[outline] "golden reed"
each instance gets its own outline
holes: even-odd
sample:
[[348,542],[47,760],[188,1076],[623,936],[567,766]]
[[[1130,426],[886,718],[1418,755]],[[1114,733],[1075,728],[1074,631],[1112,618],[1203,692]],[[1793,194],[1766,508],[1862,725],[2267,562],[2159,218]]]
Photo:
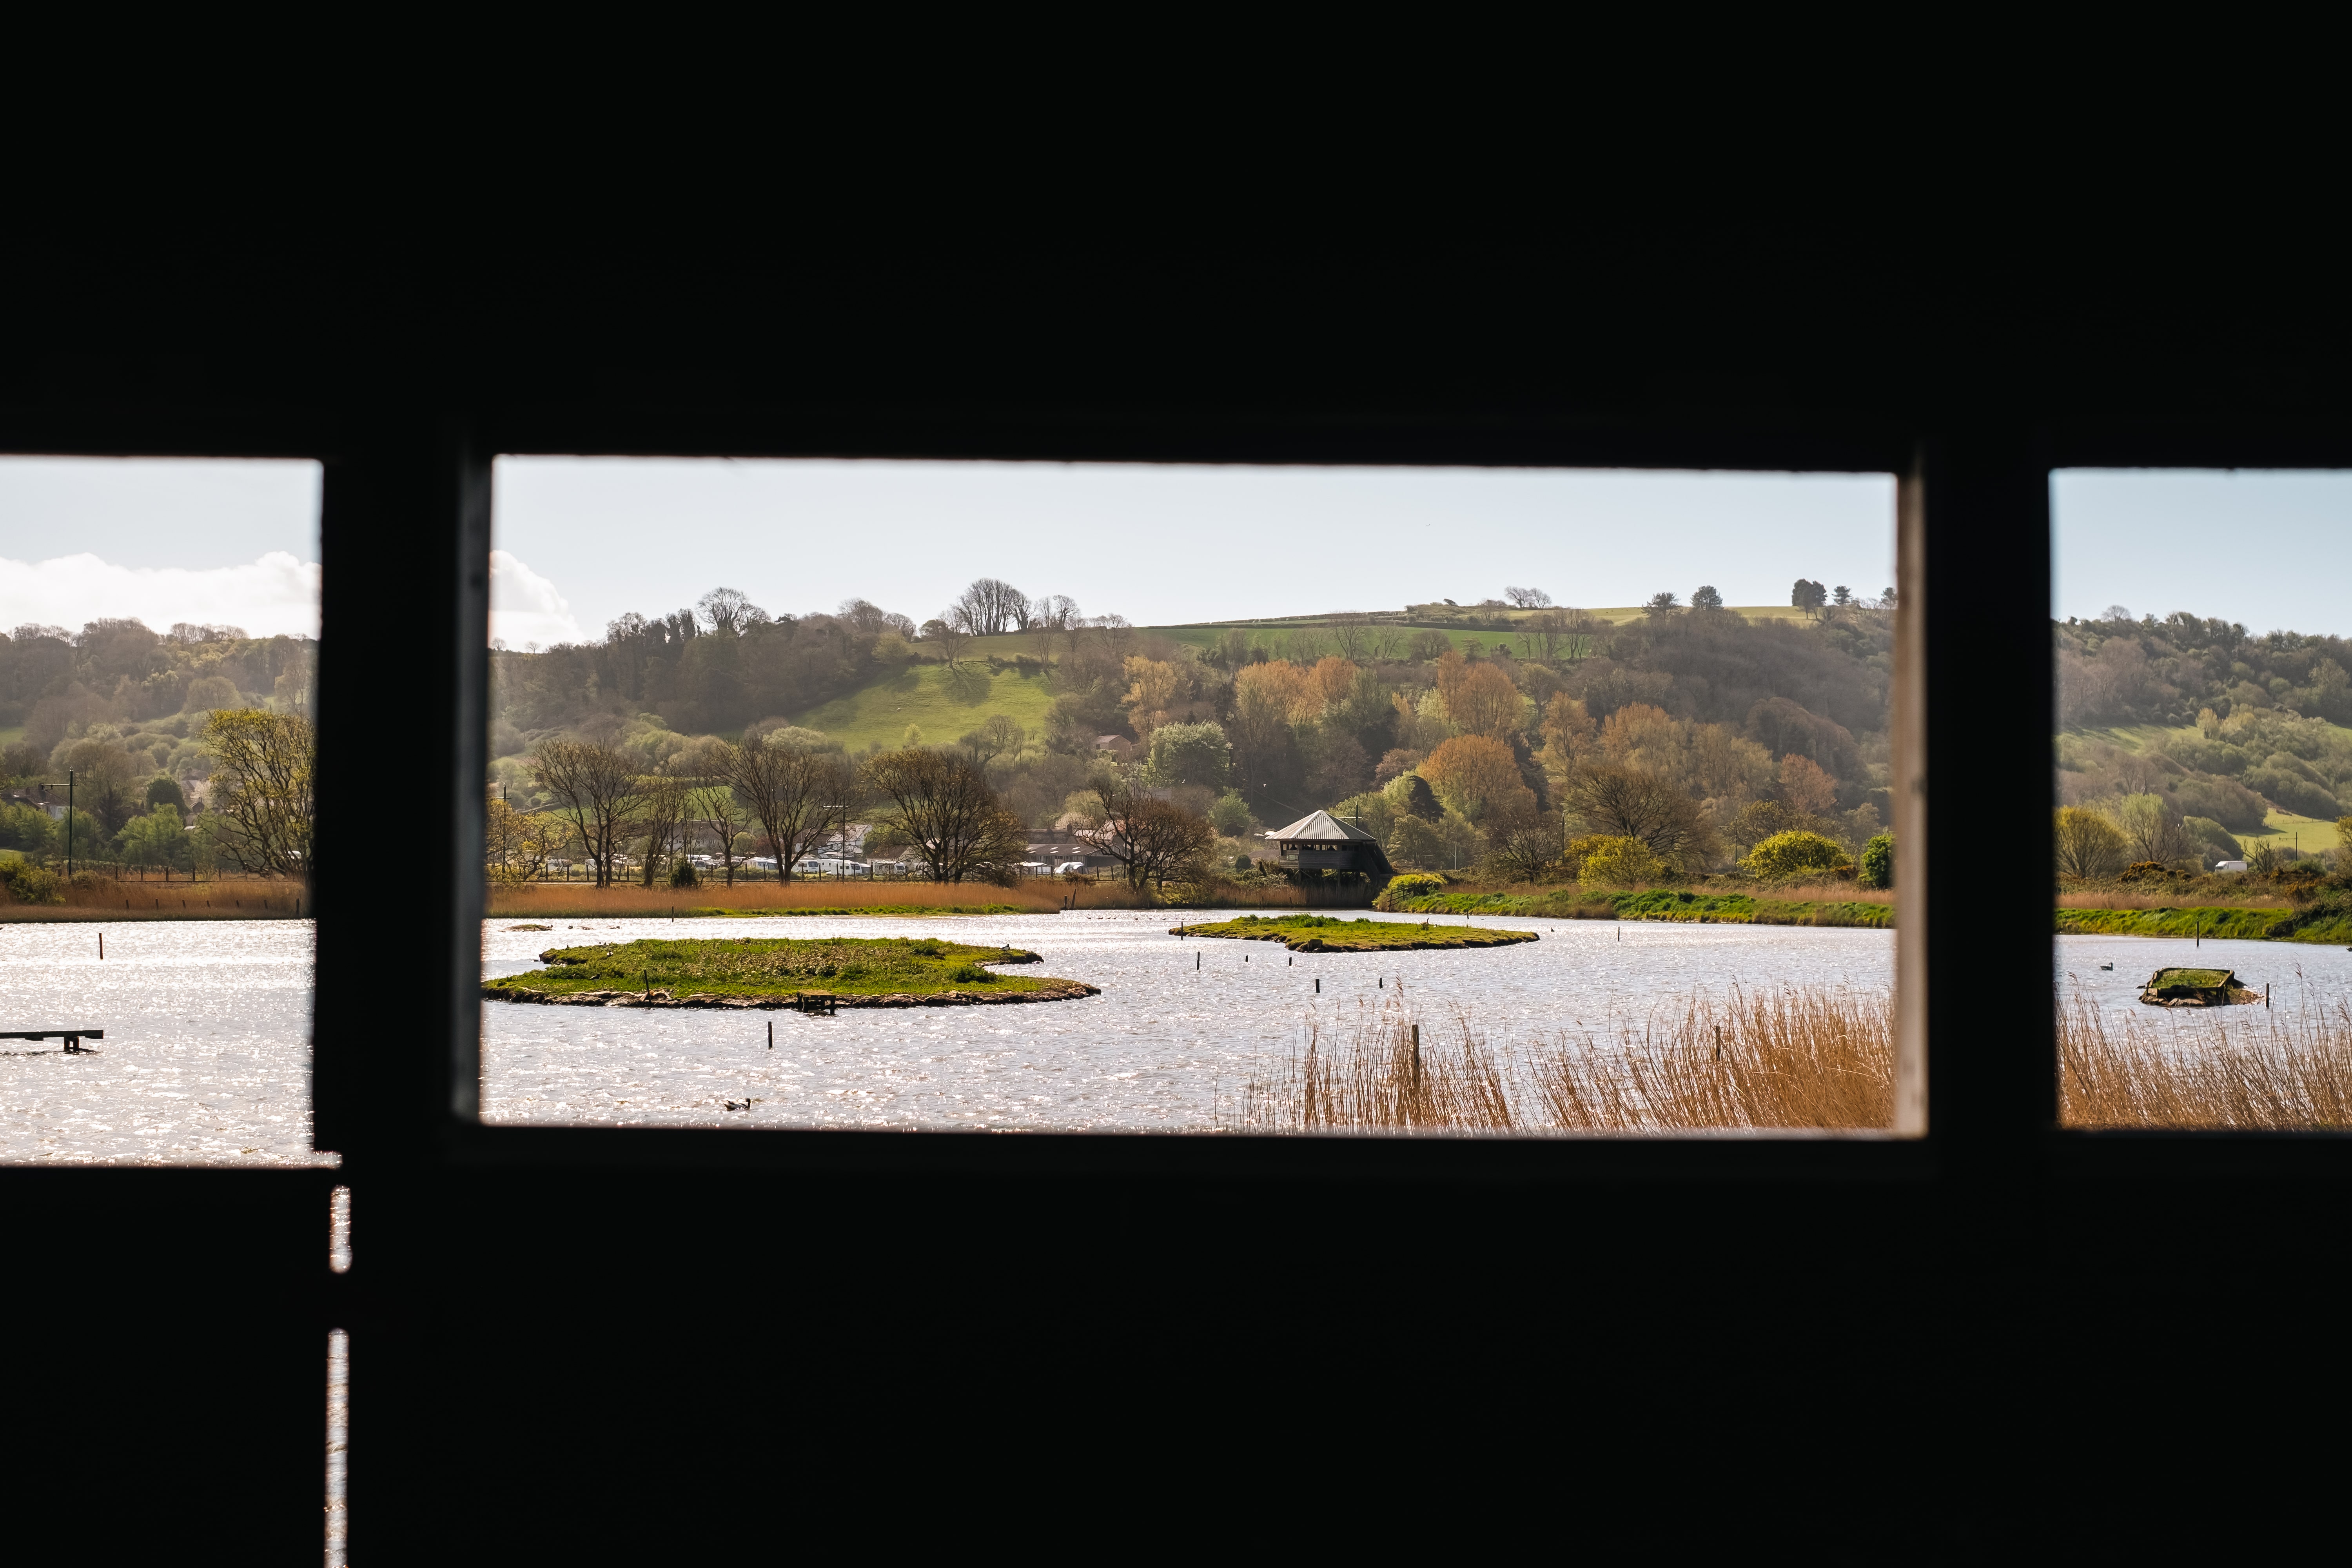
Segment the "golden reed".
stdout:
[[[1888,992],[1789,988],[1678,998],[1648,1015],[1518,1040],[1496,1040],[1459,1005],[1432,1019],[1402,994],[1360,1005],[1353,1017],[1309,1019],[1290,1056],[1270,1073],[1251,1079],[1222,1123],[1229,1131],[1452,1133],[1680,1132],[1726,1129],[1876,1130],[1891,1124],[1894,1013]],[[2352,1127],[2352,1003],[2197,1013],[2104,1014],[2077,996],[2058,1012],[2063,1121],[2073,1127],[2289,1130]]]

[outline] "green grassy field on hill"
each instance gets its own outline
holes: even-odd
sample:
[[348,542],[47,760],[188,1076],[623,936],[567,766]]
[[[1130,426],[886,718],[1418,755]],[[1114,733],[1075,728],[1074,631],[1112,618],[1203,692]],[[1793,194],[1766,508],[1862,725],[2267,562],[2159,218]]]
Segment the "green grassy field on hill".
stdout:
[[[2334,821],[2306,816],[2273,808],[2267,812],[2262,832],[2231,834],[2249,856],[2265,847],[2296,847],[2307,855],[2341,847]],[[2200,732],[2193,726],[2174,727],[2154,724],[2120,726],[2074,726],[2061,731],[2062,736],[2105,742],[2137,754],[2177,738],[2196,738]],[[2343,734],[2352,734],[2341,725],[2327,727]]]
[[[1209,648],[1236,628],[1266,646],[1297,633],[1327,633],[1336,623],[1329,615],[1211,623],[1138,626],[1135,632],[1199,649]],[[1416,617],[1408,625],[1388,628],[1409,634],[1431,629],[1444,633],[1456,648],[1467,652],[1466,644],[1475,640],[1483,649],[1491,649],[1500,638],[1516,641],[1516,634],[1495,626],[1447,625],[1436,616]],[[1038,658],[1039,637],[1030,632],[974,638],[966,647],[968,658]],[[1751,620],[1801,619],[1805,613],[1791,606],[1734,606],[1734,612]],[[1638,618],[1648,613],[1639,605],[1580,610],[1585,616],[1620,625]],[[1067,646],[1057,633],[1048,658],[1057,657]],[[1513,620],[1524,620],[1530,612],[1512,611]],[[1483,619],[1496,612],[1477,611]]]
[[1042,673],[1021,674],[1011,669],[992,676],[984,664],[966,663],[952,670],[942,665],[919,665],[899,668],[851,694],[794,717],[794,723],[817,730],[856,752],[874,742],[889,749],[899,745],[908,724],[919,726],[927,743],[949,743],[999,712],[1036,731],[1054,700]]

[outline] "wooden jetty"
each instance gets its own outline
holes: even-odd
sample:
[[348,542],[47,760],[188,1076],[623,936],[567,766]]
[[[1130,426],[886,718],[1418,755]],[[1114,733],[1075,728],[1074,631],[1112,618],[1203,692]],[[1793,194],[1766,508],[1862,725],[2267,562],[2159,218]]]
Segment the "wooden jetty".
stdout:
[[104,1039],[104,1030],[89,1028],[70,1029],[51,1028],[38,1031],[0,1031],[0,1039],[15,1039],[38,1042],[54,1037],[62,1038],[64,1054],[84,1054],[83,1039]]

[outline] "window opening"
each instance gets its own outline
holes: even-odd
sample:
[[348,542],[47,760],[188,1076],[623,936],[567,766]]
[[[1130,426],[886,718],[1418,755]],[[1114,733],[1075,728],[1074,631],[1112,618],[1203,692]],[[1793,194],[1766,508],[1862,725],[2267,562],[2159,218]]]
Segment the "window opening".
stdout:
[[2341,1127],[2352,1117],[2344,1085],[2352,1053],[2352,646],[2337,585],[2352,564],[2352,473],[2069,470],[2053,477],[2054,582],[2056,977],[2063,1120],[2076,1127],[2287,1130]]
[[332,1163],[310,1148],[310,1046],[313,944],[309,918],[310,740],[318,627],[319,466],[311,462],[0,458],[0,948],[10,967],[0,1050],[6,1104],[0,1160],[42,1163]]
[[1288,1131],[1540,1132],[1746,1125],[1881,1129],[1893,1121],[1892,758],[1895,481],[1888,476],[503,458],[494,468],[482,1108],[491,1123]]

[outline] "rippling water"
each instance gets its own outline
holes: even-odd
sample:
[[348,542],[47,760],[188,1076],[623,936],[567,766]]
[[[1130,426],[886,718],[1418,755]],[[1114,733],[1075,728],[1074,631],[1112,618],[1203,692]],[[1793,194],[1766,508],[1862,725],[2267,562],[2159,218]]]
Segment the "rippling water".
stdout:
[[[1033,948],[1046,959],[1037,971],[1103,986],[1103,996],[1045,1005],[852,1011],[829,1019],[765,1012],[646,1011],[485,1005],[483,1105],[490,1121],[677,1126],[745,1124],[926,1128],[1201,1130],[1216,1125],[1248,1079],[1282,1061],[1310,1018],[1340,1021],[1398,984],[1433,1017],[1464,1007],[1490,1037],[1526,1040],[1738,984],[1885,987],[1891,981],[1891,933],[1830,929],[1534,921],[1542,942],[1484,952],[1287,955],[1276,944],[1186,941],[1166,934],[1171,917],[1106,912],[1035,916],[564,922],[548,933],[485,926],[485,973],[527,971],[545,947],[673,935],[931,936]],[[109,922],[102,963],[97,924],[0,924],[0,1027],[104,1027],[100,1054],[66,1058],[56,1043],[0,1045],[0,1160],[57,1163],[311,1163],[308,1089],[312,935],[308,921]],[[2284,944],[2068,936],[2056,944],[2057,977],[2103,1007],[2135,1011],[2137,988],[2157,966],[2198,962],[2230,966],[2284,1006],[2352,999],[2352,952]],[[2260,1009],[2230,1009],[2231,1024],[2252,1023]],[[1526,928],[1529,921],[1482,918],[1474,924]]]
[[[1490,1035],[1541,1035],[1730,983],[1886,985],[1892,973],[1889,933],[1852,930],[1444,919],[1440,922],[1538,930],[1540,942],[1482,951],[1288,955],[1276,943],[1184,940],[1167,933],[1174,916],[1105,911],[1039,916],[680,921],[674,923],[568,921],[548,933],[487,929],[486,973],[529,971],[545,947],[653,936],[870,936],[923,934],[1034,949],[1045,961],[1033,972],[1087,981],[1104,995],[1053,1005],[845,1011],[830,1019],[766,1012],[640,1011],[486,1004],[484,1113],[491,1121],[676,1125],[762,1124],[912,1128],[1206,1130],[1233,1107],[1244,1082],[1282,1061],[1310,1016],[1334,1021],[1386,997],[1396,984],[1434,1017],[1464,1005]],[[1189,921],[1226,919],[1226,911],[1192,911]]]
[[310,921],[281,921],[0,924],[0,1030],[70,1026],[105,1029],[90,1055],[64,1056],[58,1041],[0,1043],[0,1160],[67,1163],[331,1163],[333,1158],[311,1152],[309,1079],[313,936]]

